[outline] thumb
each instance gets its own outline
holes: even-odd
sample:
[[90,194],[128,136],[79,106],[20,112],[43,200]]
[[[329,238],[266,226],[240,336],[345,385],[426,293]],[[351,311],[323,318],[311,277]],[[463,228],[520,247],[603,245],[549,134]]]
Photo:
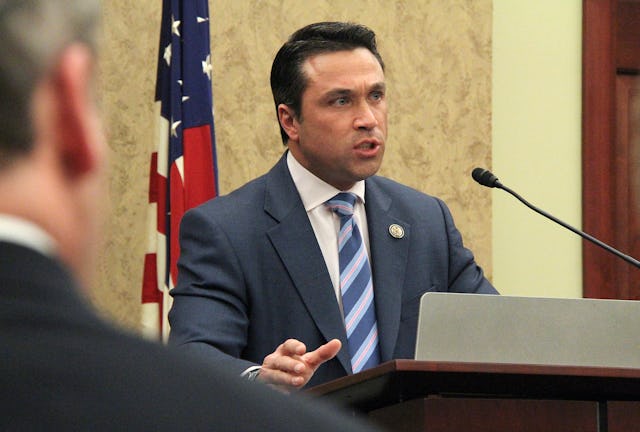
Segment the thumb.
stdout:
[[342,343],[338,339],[334,339],[319,347],[315,350],[307,353],[302,356],[302,360],[306,363],[315,368],[316,368],[321,364],[335,357],[342,347]]

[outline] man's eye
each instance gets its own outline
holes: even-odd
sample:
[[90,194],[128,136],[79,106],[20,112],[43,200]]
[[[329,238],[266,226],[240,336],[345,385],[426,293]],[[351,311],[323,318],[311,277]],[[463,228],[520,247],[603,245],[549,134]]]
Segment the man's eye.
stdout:
[[370,97],[374,100],[379,100],[383,99],[384,94],[382,93],[384,92],[377,91],[376,92],[372,92]]
[[347,98],[341,97],[343,98],[338,98],[334,100],[333,104],[337,106],[342,106],[347,105],[349,101],[348,100]]

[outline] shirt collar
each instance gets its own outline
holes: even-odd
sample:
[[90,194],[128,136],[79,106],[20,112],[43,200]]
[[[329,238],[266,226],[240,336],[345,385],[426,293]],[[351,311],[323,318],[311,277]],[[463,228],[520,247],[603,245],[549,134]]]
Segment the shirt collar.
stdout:
[[300,196],[306,211],[308,212],[323,204],[340,192],[350,192],[355,194],[361,202],[365,203],[365,184],[364,180],[356,182],[353,187],[346,191],[341,191],[322,180],[316,176],[300,164],[290,152],[287,153],[287,165]]
[[46,255],[53,255],[55,252],[55,242],[51,236],[39,226],[27,220],[18,217],[5,214],[0,214],[0,241],[9,242],[30,248]]

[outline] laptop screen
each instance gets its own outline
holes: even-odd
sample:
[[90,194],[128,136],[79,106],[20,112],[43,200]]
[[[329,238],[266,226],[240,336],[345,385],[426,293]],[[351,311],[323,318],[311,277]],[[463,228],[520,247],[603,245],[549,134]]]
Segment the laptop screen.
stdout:
[[492,363],[527,364],[633,368],[640,368],[640,302],[627,300],[540,298],[473,294],[435,293],[425,293],[421,300],[415,355],[415,360]]

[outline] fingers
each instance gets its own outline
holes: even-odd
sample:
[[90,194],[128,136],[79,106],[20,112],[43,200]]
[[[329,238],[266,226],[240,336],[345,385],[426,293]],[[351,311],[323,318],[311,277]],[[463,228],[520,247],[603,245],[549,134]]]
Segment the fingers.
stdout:
[[263,363],[263,367],[267,366],[268,368],[290,373],[299,374],[304,372],[305,366],[304,362],[301,360],[301,356],[306,353],[306,346],[300,341],[293,339],[289,339],[278,347],[275,352],[266,357]]
[[313,373],[309,373],[309,369],[301,359],[301,357],[306,351],[306,346],[301,342],[294,339],[289,339],[282,344],[271,354],[264,359],[258,379],[262,381],[270,384],[283,390],[299,388],[305,385]]
[[338,339],[334,339],[323,345],[311,352],[306,352],[306,346],[300,341],[293,339],[289,339],[282,344],[271,354],[264,359],[258,379],[279,389],[286,392],[301,388],[308,383],[314,373],[321,364],[335,357],[341,347],[341,343]]
[[306,352],[306,348],[305,344],[295,339],[288,339],[282,344],[278,347],[276,351],[280,351],[283,355],[298,355],[298,356],[302,355]]
[[295,375],[277,370],[264,368],[260,372],[257,379],[260,381],[270,385],[273,387],[285,392],[290,392],[304,386],[308,381],[308,379],[301,375]]
[[277,351],[265,357],[262,366],[262,370],[266,369],[279,371],[292,374],[302,374],[306,368],[305,363],[301,360],[299,355],[294,357],[280,354]]

